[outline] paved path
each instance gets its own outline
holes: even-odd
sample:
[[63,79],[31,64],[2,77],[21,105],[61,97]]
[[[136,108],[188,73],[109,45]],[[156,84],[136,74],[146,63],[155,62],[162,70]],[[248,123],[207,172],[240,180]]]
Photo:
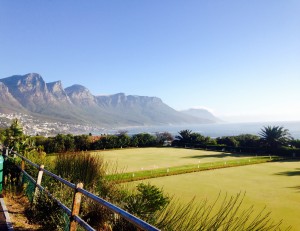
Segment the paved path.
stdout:
[[13,230],[8,213],[6,206],[3,199],[2,195],[0,195],[0,203],[1,201],[0,206],[0,231],[13,231]]

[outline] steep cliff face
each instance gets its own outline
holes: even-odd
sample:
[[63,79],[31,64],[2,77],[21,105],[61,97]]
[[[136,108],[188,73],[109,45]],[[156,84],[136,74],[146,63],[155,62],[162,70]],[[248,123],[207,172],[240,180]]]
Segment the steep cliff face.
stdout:
[[4,84],[5,83],[0,82],[0,112],[9,112],[17,110],[26,110],[22,106],[13,96],[9,91],[8,87]]
[[155,97],[126,95],[121,93],[105,96],[94,96],[86,87],[79,85],[74,85],[64,89],[60,81],[46,83],[40,75],[35,73],[31,73],[24,75],[17,75],[5,78],[0,80],[0,102],[2,106],[0,109],[4,107],[22,111],[26,110],[36,114],[44,115],[56,119],[61,119],[71,121],[69,122],[91,123],[104,126],[119,126],[142,125],[176,124],[191,123],[200,123],[207,122],[208,120],[178,112],[164,103],[159,98]]
[[52,94],[50,98],[48,99],[56,99],[52,101],[54,102],[59,102],[60,104],[63,103],[68,104],[72,104],[70,99],[66,93],[62,86],[61,81],[57,81],[55,82],[47,83],[46,85],[50,94]]

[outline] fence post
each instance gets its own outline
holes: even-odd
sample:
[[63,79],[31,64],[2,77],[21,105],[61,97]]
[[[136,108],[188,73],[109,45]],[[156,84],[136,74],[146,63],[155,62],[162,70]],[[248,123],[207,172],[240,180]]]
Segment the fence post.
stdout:
[[19,177],[19,185],[23,185],[22,180],[23,176],[23,172],[25,169],[25,160],[22,159],[21,164],[21,170],[22,170]]
[[33,202],[35,202],[37,195],[38,197],[39,190],[38,186],[42,185],[41,184],[43,173],[44,165],[40,165],[38,174],[36,182],[35,190],[33,198]]
[[83,184],[82,183],[78,183],[76,186],[75,192],[73,200],[72,209],[70,227],[69,231],[76,231],[77,227],[77,223],[74,219],[74,216],[77,216],[79,214],[81,199],[82,193],[78,192],[78,189],[82,189],[83,188]]
[[2,194],[3,184],[3,179],[4,177],[3,178],[4,174],[3,175],[4,167],[4,159],[2,154],[0,154],[0,194]]

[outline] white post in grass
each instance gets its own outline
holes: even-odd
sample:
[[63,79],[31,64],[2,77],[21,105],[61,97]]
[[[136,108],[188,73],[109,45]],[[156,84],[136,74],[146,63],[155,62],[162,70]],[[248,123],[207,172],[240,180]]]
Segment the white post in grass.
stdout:
[[39,193],[39,189],[38,186],[41,186],[42,179],[43,173],[44,165],[40,165],[38,175],[36,182],[35,190],[34,195],[33,202],[35,201]]

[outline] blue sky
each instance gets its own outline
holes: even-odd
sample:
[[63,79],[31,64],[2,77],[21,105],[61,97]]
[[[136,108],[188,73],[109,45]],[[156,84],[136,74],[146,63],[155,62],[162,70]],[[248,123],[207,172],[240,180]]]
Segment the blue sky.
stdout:
[[109,1],[49,0],[0,0],[0,78],[33,72],[40,73],[46,82],[61,80],[65,88],[73,84],[85,85],[94,95],[105,94],[113,94],[121,92],[134,95],[156,96],[175,109],[179,110],[195,107],[205,107],[211,109],[216,115],[226,119],[239,121],[300,120],[300,0],[238,0],[234,1],[214,0],[179,1],[173,0],[113,0]]

